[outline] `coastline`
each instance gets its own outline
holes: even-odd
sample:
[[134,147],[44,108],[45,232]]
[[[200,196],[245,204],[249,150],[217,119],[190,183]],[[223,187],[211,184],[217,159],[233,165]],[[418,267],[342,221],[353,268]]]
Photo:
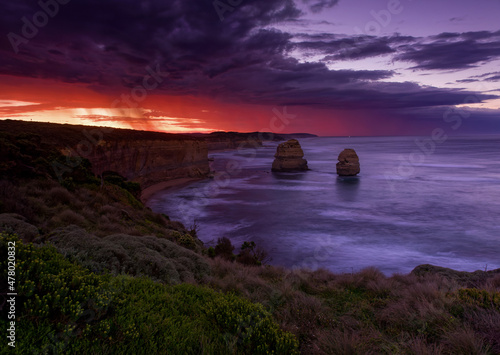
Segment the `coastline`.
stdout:
[[141,201],[146,205],[149,199],[154,195],[162,191],[171,190],[175,189],[182,188],[194,182],[205,180],[207,178],[177,178],[179,179],[174,179],[166,181],[161,182],[150,186],[144,189],[141,194]]

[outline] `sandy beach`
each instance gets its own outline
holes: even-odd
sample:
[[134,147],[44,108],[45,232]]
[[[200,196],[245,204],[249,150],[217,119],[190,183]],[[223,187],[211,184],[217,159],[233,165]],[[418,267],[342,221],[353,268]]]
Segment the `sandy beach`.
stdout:
[[148,187],[143,190],[141,194],[141,199],[143,203],[146,203],[148,199],[152,197],[155,194],[161,191],[167,190],[171,190],[181,188],[193,182],[203,180],[203,178],[178,178],[180,179],[175,179],[162,182]]

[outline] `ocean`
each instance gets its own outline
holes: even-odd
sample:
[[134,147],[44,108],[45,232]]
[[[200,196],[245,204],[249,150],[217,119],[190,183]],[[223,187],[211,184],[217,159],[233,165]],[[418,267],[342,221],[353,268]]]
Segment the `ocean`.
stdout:
[[[310,171],[289,173],[271,173],[271,167],[278,142],[266,142],[262,148],[208,153],[213,158],[212,167],[217,173],[215,178],[197,182],[182,188],[158,192],[147,203],[154,211],[167,214],[173,220],[180,220],[188,227],[195,223],[198,227],[198,237],[208,245],[214,245],[218,237],[228,237],[237,248],[245,241],[253,241],[268,252],[272,259],[270,264],[289,267],[325,268],[335,272],[353,272],[368,267],[376,267],[387,275],[409,272],[419,264],[431,264],[466,271],[500,268],[500,136],[494,135],[451,137],[439,144],[428,137],[362,137],[340,138],[323,137],[299,139],[309,166]],[[345,148],[354,148],[360,159],[361,173],[355,178],[341,178],[336,175],[337,155]]]

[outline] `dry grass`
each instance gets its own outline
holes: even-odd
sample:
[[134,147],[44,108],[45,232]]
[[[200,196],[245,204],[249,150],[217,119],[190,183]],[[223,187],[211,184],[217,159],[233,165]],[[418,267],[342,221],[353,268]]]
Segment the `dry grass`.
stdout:
[[69,209],[65,209],[65,210],[58,214],[52,217],[49,223],[50,228],[55,228],[74,224],[80,226],[86,226],[86,219],[81,215]]
[[467,326],[462,329],[460,328],[450,332],[445,335],[443,340],[447,347],[450,351],[450,353],[460,355],[485,355],[490,354],[489,347],[480,336]]
[[441,344],[430,344],[426,341],[425,337],[420,336],[416,336],[411,338],[408,342],[404,350],[407,354],[412,355],[440,355],[445,353],[443,349],[445,347]]
[[[138,207],[140,203],[136,201],[131,204],[129,202],[132,198],[130,194],[116,186],[103,188],[95,187],[80,187],[71,192],[56,182],[46,179],[28,181],[19,186],[5,180],[0,181],[0,213],[15,213],[24,217],[27,221],[41,230],[43,234],[48,234],[54,229],[72,224],[80,226],[100,237],[104,237],[113,233],[120,233],[138,235],[153,235],[175,241],[171,234],[173,230],[184,234],[188,232],[180,222],[171,222],[165,216],[152,212],[149,208]],[[196,250],[201,251],[200,244],[197,244]]]
[[[465,286],[455,279],[433,274],[418,276],[412,274],[387,277],[372,267],[353,274],[334,274],[326,270],[290,270],[272,267],[250,267],[219,258],[211,260],[212,275],[206,280],[211,287],[227,292],[234,292],[262,304],[272,313],[283,329],[290,331],[300,339],[302,354],[469,354],[500,353],[500,308],[483,309],[472,304],[468,305],[457,298],[457,291]],[[479,286],[497,290],[498,277],[494,275]]]
[[68,205],[73,201],[74,197],[67,189],[62,187],[63,186],[56,186],[47,191],[46,198],[47,203],[51,206],[56,206],[57,204]]

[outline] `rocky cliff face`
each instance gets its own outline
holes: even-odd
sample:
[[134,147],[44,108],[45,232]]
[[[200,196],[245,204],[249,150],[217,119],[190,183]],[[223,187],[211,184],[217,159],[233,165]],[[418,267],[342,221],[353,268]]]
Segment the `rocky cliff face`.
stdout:
[[279,144],[272,167],[272,171],[285,171],[308,170],[307,161],[303,158],[304,154],[302,149],[299,143],[296,139],[291,139],[286,142]]
[[262,146],[262,141],[249,140],[245,139],[241,140],[235,140],[228,138],[222,138],[215,140],[207,140],[207,146],[209,151],[218,151],[223,150],[251,148],[256,148]]
[[356,153],[353,149],[345,149],[339,154],[338,158],[339,162],[336,164],[337,172],[338,176],[353,176],[357,175],[360,171],[360,167],[358,155]]
[[[202,139],[182,135],[124,129],[115,129],[103,127],[92,127],[88,126],[19,121],[10,120],[0,121],[0,131],[11,132],[17,134],[33,134],[39,136],[40,142],[60,150],[64,155],[89,159],[92,164],[92,171],[98,175],[105,171],[114,171],[132,181],[139,182],[143,188],[162,182],[179,178],[193,178],[208,177],[209,171],[207,143]],[[63,170],[71,170],[72,165],[62,167]]]
[[247,148],[254,149],[263,145],[263,142],[283,141],[294,138],[303,138],[318,137],[315,135],[304,133],[282,134],[277,134],[270,132],[251,132],[247,133],[233,132],[213,132],[209,134],[195,133],[189,135],[191,136],[204,139],[207,143],[209,151],[217,151],[222,150]]
[[262,146],[262,140],[258,137],[258,133],[249,133],[227,132],[215,132],[210,134],[201,136],[207,143],[208,150],[211,151],[223,150],[232,149],[256,148]]
[[105,171],[109,170],[117,172],[131,181],[139,182],[143,188],[172,179],[189,177],[194,178],[206,177],[209,172],[207,144],[201,140],[188,138],[184,139],[158,140],[103,141],[87,158],[91,161],[94,173],[98,175]]

